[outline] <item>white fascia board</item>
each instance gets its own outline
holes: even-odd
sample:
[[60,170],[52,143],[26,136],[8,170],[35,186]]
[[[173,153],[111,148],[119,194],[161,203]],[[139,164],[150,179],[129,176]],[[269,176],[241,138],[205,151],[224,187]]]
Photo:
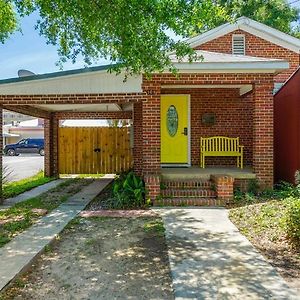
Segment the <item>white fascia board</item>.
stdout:
[[216,71],[225,73],[230,71],[234,71],[238,72],[242,70],[245,71],[268,73],[274,73],[279,72],[283,70],[289,69],[289,63],[285,61],[271,61],[269,62],[232,62],[222,63],[224,62],[210,63],[201,62],[199,63],[174,63],[175,67],[180,71],[204,71],[207,73],[212,73]]
[[[240,26],[240,29],[253,35],[270,42],[274,44],[297,53],[299,53],[300,49],[300,41],[296,44],[297,43],[292,43],[286,39],[280,39],[279,36],[276,36],[270,33],[260,30],[256,28],[250,27],[244,24]],[[280,33],[282,32],[276,31]]]
[[51,78],[35,79],[32,80],[15,82],[0,84],[0,95],[5,95],[20,94],[25,95],[50,94],[48,95],[57,94],[82,94],[105,93],[137,93],[142,92],[141,83],[142,85],[142,76],[130,76],[125,83],[124,80],[124,73],[117,75],[113,73],[108,73],[105,69],[104,71],[76,74],[55,77]]
[[300,52],[300,40],[292,36],[273,28],[266,25],[245,17],[241,17],[234,23],[227,23],[192,38],[186,40],[186,42],[193,48],[201,45],[202,44],[220,37],[239,29],[261,38],[282,47],[298,53]]
[[196,47],[202,44],[222,36],[238,29],[237,24],[235,23],[227,23],[218,27],[203,33],[192,38],[186,40],[185,42],[189,44],[192,48]]

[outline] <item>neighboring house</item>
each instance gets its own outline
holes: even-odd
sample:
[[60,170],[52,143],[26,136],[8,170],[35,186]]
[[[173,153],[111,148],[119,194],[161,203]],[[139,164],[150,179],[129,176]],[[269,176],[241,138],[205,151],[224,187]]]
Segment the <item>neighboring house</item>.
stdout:
[[3,125],[13,124],[17,124],[21,122],[26,120],[30,120],[34,118],[33,117],[26,115],[5,110],[3,110]]
[[298,68],[291,76],[278,92],[274,95],[274,134],[275,132],[274,141],[275,167],[275,182],[283,181],[282,180],[295,183],[295,172],[300,169],[300,69]]
[[[242,17],[233,24],[229,23],[192,38],[187,41],[204,59],[190,63],[186,60],[178,62],[175,57],[171,57],[179,71],[177,77],[167,71],[155,74],[148,78],[142,75],[129,77],[127,81],[123,82],[124,74],[116,75],[107,72],[107,66],[89,68],[0,81],[0,103],[4,108],[45,118],[45,174],[54,176],[59,174],[58,133],[59,119],[132,119],[134,132],[133,167],[136,172],[144,176],[150,198],[159,200],[160,196],[177,197],[173,204],[218,204],[232,198],[234,186],[244,188],[250,179],[256,178],[261,187],[272,188],[274,179],[273,172],[274,165],[273,160],[273,104],[274,82],[277,87],[282,85],[299,66],[300,40],[255,21]],[[205,169],[200,169],[200,139],[213,136],[239,137],[240,144],[244,146],[244,170],[235,169],[236,157],[207,157]],[[183,191],[180,187],[193,187],[193,192],[189,189]],[[203,187],[216,187],[208,192]],[[217,195],[217,201],[209,199]],[[180,202],[183,196],[186,202]]]
[[4,125],[5,131],[8,135],[7,136],[4,144],[10,144],[15,143],[22,139],[29,138],[43,138],[44,136],[44,120],[40,118],[37,118],[28,120],[20,122],[16,125]]

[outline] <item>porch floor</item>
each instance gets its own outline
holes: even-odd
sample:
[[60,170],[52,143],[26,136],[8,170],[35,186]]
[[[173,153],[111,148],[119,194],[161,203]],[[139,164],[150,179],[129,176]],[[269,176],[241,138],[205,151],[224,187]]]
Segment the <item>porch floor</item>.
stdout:
[[161,172],[163,179],[171,180],[182,179],[199,179],[208,180],[210,179],[210,175],[214,175],[219,174],[231,176],[236,179],[252,179],[257,178],[253,171],[251,167],[246,167],[243,169],[232,167],[211,167],[201,168],[197,166],[192,167],[184,167],[180,168],[176,167],[165,167],[161,168]]

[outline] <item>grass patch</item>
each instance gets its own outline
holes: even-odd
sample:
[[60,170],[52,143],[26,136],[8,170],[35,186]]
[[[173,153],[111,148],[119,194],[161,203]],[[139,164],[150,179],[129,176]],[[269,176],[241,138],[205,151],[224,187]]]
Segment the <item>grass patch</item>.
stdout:
[[48,177],[44,177],[44,173],[45,172],[41,171],[36,174],[36,175],[23,179],[19,181],[13,182],[8,183],[3,186],[3,197],[4,199],[16,196],[35,187],[42,185],[55,179],[56,178]]
[[[262,254],[268,258],[270,263],[275,266],[286,280],[291,282],[300,288],[299,282],[300,276],[300,246],[297,239],[290,237],[290,226],[292,226],[293,232],[299,232],[299,216],[292,216],[296,218],[296,222],[288,223],[292,203],[296,203],[294,199],[290,197],[282,200],[280,199],[266,201],[262,203],[257,203],[231,209],[229,213],[229,216],[231,220],[238,228],[251,242],[254,246],[262,252]],[[294,231],[296,227],[298,231]],[[293,213],[300,211],[293,211]]]
[[165,232],[165,229],[162,221],[157,219],[158,220],[155,220],[148,222],[144,224],[144,231],[147,232],[154,233],[160,236],[164,236]]
[[272,200],[272,201],[263,203],[259,203],[241,207],[237,208],[231,209],[229,215],[230,219],[236,224],[240,231],[250,239],[255,239],[261,237],[266,238],[272,241],[278,240],[284,234],[284,230],[282,224],[282,219],[285,214],[286,209],[286,205],[284,201],[278,200]]
[[82,179],[69,179],[61,184],[55,188],[41,195],[16,204],[10,208],[0,211],[0,248],[7,243],[16,235],[23,231],[29,227],[42,216],[38,213],[32,209],[42,209],[47,211],[48,213],[59,206],[62,203],[67,200],[70,196],[74,194],[90,181]]

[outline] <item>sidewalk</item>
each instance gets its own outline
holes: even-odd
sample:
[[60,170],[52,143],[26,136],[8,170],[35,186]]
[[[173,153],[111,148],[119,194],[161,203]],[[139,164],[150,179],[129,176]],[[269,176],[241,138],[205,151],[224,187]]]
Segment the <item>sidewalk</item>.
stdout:
[[165,226],[175,296],[175,300],[184,299],[232,299],[274,299],[279,300],[300,299],[300,295],[291,289],[277,272],[231,222],[228,217],[228,211],[223,208],[158,208],[154,210],[162,216]]
[[36,197],[56,187],[60,184],[66,181],[65,179],[57,179],[36,187],[12,198],[5,199],[3,204],[0,204],[0,210],[3,209],[8,208],[12,206],[17,203]]
[[31,263],[35,256],[39,254],[64,228],[80,211],[86,207],[88,203],[96,197],[113,179],[112,177],[104,176],[85,187],[79,192],[71,197],[48,215],[42,218],[27,230],[17,236],[10,242],[2,248],[0,248],[0,291],[14,278]]

